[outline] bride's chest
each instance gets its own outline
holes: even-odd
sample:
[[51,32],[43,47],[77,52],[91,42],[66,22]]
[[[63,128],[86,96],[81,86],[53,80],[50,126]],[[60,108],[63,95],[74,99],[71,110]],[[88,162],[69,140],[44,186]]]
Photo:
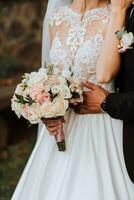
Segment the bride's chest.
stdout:
[[103,35],[101,31],[99,31],[90,37],[86,39],[85,40],[85,36],[84,29],[78,29],[78,27],[69,30],[67,35],[66,36],[63,40],[61,39],[59,33],[57,32],[52,43],[52,46],[50,52],[50,59],[53,64],[57,65],[66,63],[71,65],[72,64],[79,63],[87,65],[91,65],[95,64],[100,53],[102,46],[104,40]]
[[60,66],[62,65],[67,66],[82,65],[95,66],[102,47],[102,45],[104,40],[103,35],[109,20],[109,12],[107,8],[94,9],[90,11],[87,11],[83,17],[83,20],[81,15],[79,15],[73,11],[67,6],[62,8],[53,15],[50,23],[52,27],[54,27],[55,31],[54,36],[52,41],[52,45],[50,51],[50,60],[53,65],[57,65]]

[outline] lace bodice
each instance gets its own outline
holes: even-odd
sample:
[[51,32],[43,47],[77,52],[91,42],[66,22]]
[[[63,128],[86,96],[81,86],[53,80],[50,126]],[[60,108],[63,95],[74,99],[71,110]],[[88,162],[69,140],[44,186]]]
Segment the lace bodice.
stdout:
[[[72,67],[74,74],[75,78],[82,80],[88,80],[96,84],[97,84],[96,75],[96,69],[97,61],[99,57],[103,43],[105,34],[109,20],[110,14],[110,6],[103,8],[97,8],[87,11],[82,18],[82,15],[75,12],[68,6],[64,6],[55,10],[49,21],[50,26],[54,33],[54,39],[53,37],[50,53],[50,61],[55,67],[55,73],[60,73],[61,69],[66,68]],[[113,81],[107,84],[101,85],[110,92],[114,92]]]

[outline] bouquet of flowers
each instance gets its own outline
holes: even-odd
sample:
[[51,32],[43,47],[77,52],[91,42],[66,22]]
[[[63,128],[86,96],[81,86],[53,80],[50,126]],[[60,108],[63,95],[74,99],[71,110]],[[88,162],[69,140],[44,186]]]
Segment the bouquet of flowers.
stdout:
[[[83,102],[82,93],[82,89],[80,85],[73,80],[73,75],[71,70],[63,70],[60,75],[53,73],[53,65],[49,65],[44,68],[40,68],[37,72],[33,72],[24,74],[23,78],[20,84],[17,85],[15,92],[11,101],[11,105],[12,109],[20,119],[21,115],[31,123],[29,124],[38,124],[41,119],[46,118],[55,118],[63,117],[68,109],[70,100],[79,102]],[[59,151],[66,151],[65,139],[63,129],[63,125],[55,137],[58,147]]]

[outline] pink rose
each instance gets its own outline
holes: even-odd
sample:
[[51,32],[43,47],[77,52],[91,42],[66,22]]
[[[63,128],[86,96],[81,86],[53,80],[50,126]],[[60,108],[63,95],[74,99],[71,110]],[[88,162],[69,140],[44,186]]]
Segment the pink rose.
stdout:
[[36,97],[36,102],[37,102],[41,105],[46,102],[49,102],[50,100],[50,94],[49,93],[45,93],[41,92],[37,94]]
[[42,83],[36,83],[38,84],[34,84],[32,87],[28,88],[29,89],[25,92],[28,94],[34,99],[36,98],[36,96],[44,90],[44,84]]

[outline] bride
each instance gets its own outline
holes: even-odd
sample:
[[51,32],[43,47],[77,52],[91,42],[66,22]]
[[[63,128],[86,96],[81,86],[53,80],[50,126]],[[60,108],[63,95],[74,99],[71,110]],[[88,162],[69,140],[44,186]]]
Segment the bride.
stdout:
[[[67,148],[66,152],[59,152],[55,143],[54,138],[50,136],[56,134],[62,122],[60,121],[44,120],[46,126],[40,127],[39,136],[37,142],[27,165],[11,200],[103,200],[134,200],[134,186],[129,177],[126,169],[123,155],[122,138],[122,121],[113,119],[107,113],[80,115],[76,114],[71,108],[65,117],[64,130],[66,140]],[[74,76],[81,80],[88,80],[96,84],[100,84],[109,92],[114,92],[114,83],[113,79],[119,70],[120,58],[117,47],[119,42],[116,38],[114,32],[122,29],[124,22],[126,9],[132,1],[130,0],[111,0],[111,6],[107,0],[74,0],[71,4],[70,0],[49,0],[47,12],[44,25],[45,29],[43,43],[43,58],[54,65],[57,73],[60,73],[61,68],[65,68],[69,66],[73,66]],[[49,23],[50,43],[48,37],[48,25]]]

